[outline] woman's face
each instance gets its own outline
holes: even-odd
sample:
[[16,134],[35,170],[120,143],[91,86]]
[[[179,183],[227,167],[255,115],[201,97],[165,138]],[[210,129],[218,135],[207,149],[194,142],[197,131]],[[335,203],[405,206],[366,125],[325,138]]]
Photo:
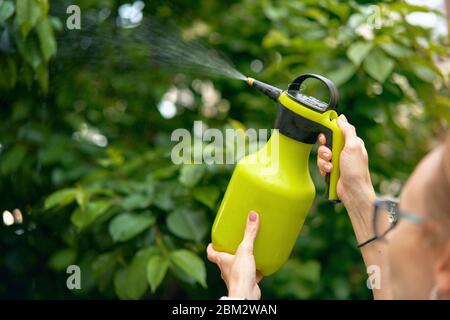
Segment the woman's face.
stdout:
[[[393,299],[428,299],[433,288],[435,280],[435,262],[438,258],[438,251],[430,243],[429,234],[427,234],[425,224],[430,222],[425,222],[422,224],[415,224],[407,220],[400,219],[396,228],[386,235],[387,247],[388,271],[389,282],[393,289]],[[417,167],[409,179],[402,192],[400,200],[400,207],[402,211],[413,213],[419,216],[429,217],[431,214],[430,209],[430,205],[427,201],[426,196],[429,191],[429,179],[433,176],[434,170],[438,170],[442,156],[443,148],[437,148],[426,156]]]

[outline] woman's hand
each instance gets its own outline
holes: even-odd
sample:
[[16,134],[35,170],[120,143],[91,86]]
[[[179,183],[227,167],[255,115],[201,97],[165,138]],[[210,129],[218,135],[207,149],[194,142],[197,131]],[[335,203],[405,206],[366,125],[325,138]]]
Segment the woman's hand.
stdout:
[[[345,206],[349,215],[358,243],[361,243],[373,237],[374,233],[372,223],[373,203],[376,197],[371,181],[368,165],[368,155],[363,140],[357,136],[355,127],[349,123],[344,115],[340,115],[338,119],[338,124],[342,131],[345,139],[345,144],[340,156],[340,177],[337,186],[337,194]],[[386,274],[388,269],[385,246],[383,242],[374,241],[368,245],[361,248],[361,252],[367,267],[374,265],[378,266],[381,270],[381,274]],[[321,145],[318,150],[318,156],[317,163],[322,175],[324,175],[332,170],[331,159],[331,150],[325,146],[326,138],[322,133],[319,137],[319,141]],[[373,294],[376,299],[387,299],[391,298],[390,285],[384,281],[389,278],[383,275],[381,289],[373,289]]]
[[253,252],[254,241],[257,235],[259,226],[259,215],[255,212],[251,211],[248,216],[244,237],[235,254],[233,255],[226,253],[215,251],[211,243],[208,246],[207,251],[208,259],[219,266],[222,278],[225,282],[228,289],[228,297],[243,298],[251,300],[255,300],[260,299],[261,294],[258,282],[262,279],[262,275],[256,271],[256,267]]
[[[345,140],[345,144],[340,156],[340,177],[337,186],[337,194],[345,206],[349,214],[353,224],[358,241],[362,242],[373,236],[373,230],[371,230],[371,225],[370,216],[376,195],[372,185],[368,165],[368,155],[363,141],[356,133],[355,127],[349,123],[344,115],[340,115],[338,119],[338,125],[342,130]],[[331,172],[333,169],[331,162],[332,153],[330,149],[325,146],[326,140],[325,135],[319,134],[319,142],[321,145],[318,149],[318,155],[317,164],[322,175]]]

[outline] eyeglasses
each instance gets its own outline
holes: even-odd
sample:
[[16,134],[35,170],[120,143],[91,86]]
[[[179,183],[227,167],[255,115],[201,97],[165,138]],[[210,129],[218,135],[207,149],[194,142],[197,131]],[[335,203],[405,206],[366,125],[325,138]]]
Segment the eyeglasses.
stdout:
[[418,224],[423,223],[426,218],[414,214],[405,212],[400,210],[398,201],[383,199],[378,199],[374,201],[373,222],[373,226],[374,236],[360,244],[357,246],[360,248],[366,245],[375,240],[381,239],[385,237],[387,233],[394,229],[400,219],[408,220],[413,223]]

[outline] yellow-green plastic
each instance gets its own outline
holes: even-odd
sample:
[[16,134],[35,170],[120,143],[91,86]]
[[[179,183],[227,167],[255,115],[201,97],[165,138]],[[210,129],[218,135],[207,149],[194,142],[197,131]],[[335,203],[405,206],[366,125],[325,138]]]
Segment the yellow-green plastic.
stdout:
[[282,105],[305,118],[309,119],[314,122],[323,125],[324,127],[329,128],[332,132],[333,141],[331,146],[332,154],[332,158],[331,162],[333,166],[333,170],[330,174],[330,179],[328,189],[328,199],[334,201],[339,200],[336,189],[340,174],[340,154],[344,145],[344,138],[342,132],[337,123],[338,114],[333,110],[329,110],[323,113],[317,112],[299,103],[288,96],[286,92],[284,92],[279,96],[279,101]]
[[[252,210],[258,212],[260,219],[260,227],[258,235],[255,241],[254,252],[257,270],[266,276],[274,273],[284,264],[289,257],[315,196],[315,188],[309,172],[308,166],[310,153],[313,145],[300,142],[283,135],[275,130],[267,143],[260,150],[241,159],[236,166],[213,225],[212,230],[212,243],[216,250],[233,254],[242,240],[248,213]],[[331,129],[333,133],[333,142],[332,149],[334,170],[330,177],[329,199],[337,199],[336,190],[336,184],[339,177],[339,155],[343,145],[343,140],[341,132],[336,123],[337,113],[331,110],[321,114],[306,107],[293,100],[284,91],[279,98],[281,104],[304,117]]]

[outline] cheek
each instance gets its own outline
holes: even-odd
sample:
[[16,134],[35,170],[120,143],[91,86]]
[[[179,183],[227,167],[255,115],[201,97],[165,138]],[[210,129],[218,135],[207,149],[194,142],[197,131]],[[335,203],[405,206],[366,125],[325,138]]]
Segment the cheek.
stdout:
[[386,235],[387,246],[389,255],[393,260],[402,260],[406,258],[411,259],[419,259],[424,257],[426,247],[423,241],[423,237],[422,232],[417,225],[404,221],[400,221],[396,228]]
[[386,239],[387,243],[388,263],[390,274],[392,281],[401,282],[408,281],[413,275],[410,273],[414,273],[414,266],[421,263],[419,262],[425,257],[420,251],[421,244],[419,231],[416,226],[414,226],[406,222],[400,221],[396,228],[386,235]]
[[407,236],[408,234],[408,229],[404,224],[400,222],[397,227],[387,234],[385,239],[387,246],[388,260],[388,264],[390,268],[391,273],[398,274],[398,269],[401,268],[402,261],[405,261],[406,256],[412,246],[413,246],[411,237]]
[[424,240],[423,233],[419,226],[413,224],[406,221],[400,221],[397,227],[389,234],[387,236],[389,255],[390,258],[396,260],[401,260],[405,259],[404,263],[412,263],[419,262],[429,254],[427,247],[423,240]]
[[398,298],[400,297],[404,297],[406,284],[412,275],[408,273],[410,271],[407,265],[411,265],[411,251],[414,246],[413,242],[414,242],[408,234],[408,229],[403,223],[399,223],[396,228],[386,235],[385,242],[386,240],[387,260],[387,276],[393,292],[394,296]]
[[425,279],[430,272],[427,262],[430,258],[430,253],[423,241],[423,236],[419,227],[410,223],[401,221],[396,228],[389,233],[386,237],[387,244],[386,248],[387,252],[388,277],[393,286],[395,293],[397,297],[406,297],[413,293],[416,295],[423,291],[424,283]]

